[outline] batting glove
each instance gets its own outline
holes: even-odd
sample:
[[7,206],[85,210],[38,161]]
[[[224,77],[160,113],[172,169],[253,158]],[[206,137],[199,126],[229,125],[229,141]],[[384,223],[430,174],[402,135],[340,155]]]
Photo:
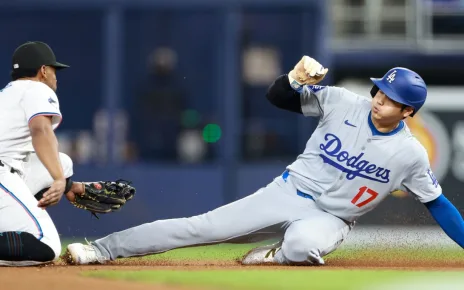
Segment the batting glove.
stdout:
[[302,58],[288,74],[289,81],[292,88],[297,91],[301,92],[304,85],[314,85],[318,83],[323,80],[329,69],[323,67],[319,62],[312,58],[308,56],[303,56]]

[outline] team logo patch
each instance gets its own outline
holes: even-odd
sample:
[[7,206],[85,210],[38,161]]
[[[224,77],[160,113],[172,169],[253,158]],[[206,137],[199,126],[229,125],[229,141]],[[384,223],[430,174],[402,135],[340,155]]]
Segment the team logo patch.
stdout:
[[429,169],[428,168],[427,173],[430,178],[432,183],[435,187],[436,189],[438,186],[438,181],[436,177],[434,175],[431,169]]
[[325,153],[320,155],[324,162],[332,166],[341,171],[346,173],[346,179],[351,180],[357,177],[366,179],[382,183],[389,183],[390,170],[379,166],[363,159],[364,153],[361,153],[356,156],[351,156],[349,152],[341,150],[343,145],[340,139],[336,135],[328,133],[324,139],[328,142],[320,144],[320,149]]
[[51,96],[48,100],[49,103],[52,104],[56,103],[56,101],[52,99],[52,98]]

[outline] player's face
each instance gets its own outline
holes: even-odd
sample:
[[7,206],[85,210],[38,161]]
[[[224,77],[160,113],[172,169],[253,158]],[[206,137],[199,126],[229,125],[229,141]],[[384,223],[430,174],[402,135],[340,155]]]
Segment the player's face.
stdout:
[[48,66],[43,66],[41,70],[42,74],[42,78],[44,83],[49,86],[52,90],[56,92],[57,88],[57,81],[56,74],[56,70],[54,67]]
[[379,122],[386,124],[394,124],[407,117],[414,111],[410,106],[403,109],[403,105],[397,102],[392,100],[383,92],[379,90],[372,100],[372,117]]

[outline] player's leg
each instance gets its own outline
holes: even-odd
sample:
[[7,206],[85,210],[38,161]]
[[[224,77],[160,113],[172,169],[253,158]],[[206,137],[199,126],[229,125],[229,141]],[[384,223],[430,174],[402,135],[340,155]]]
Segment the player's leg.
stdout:
[[287,230],[284,237],[281,254],[277,256],[279,262],[294,264],[324,264],[323,257],[334,251],[346,238],[354,225],[346,222],[328,213],[321,211],[317,211],[311,217],[293,222]]
[[259,190],[255,193],[242,199],[201,215],[185,218],[162,220],[144,224],[119,232],[114,233],[93,242],[91,246],[87,246],[80,244],[75,244],[68,246],[68,251],[71,256],[71,263],[85,264],[98,261],[111,260],[122,257],[138,256],[163,252],[178,248],[220,243],[224,242],[233,243],[246,243],[269,239],[277,236],[282,237],[286,228],[291,221],[298,219],[305,215],[308,209],[304,201],[294,194],[282,180],[278,178],[266,187]]
[[268,262],[292,265],[319,265],[324,264],[323,257],[336,249],[348,235],[354,224],[350,224],[328,213],[318,209],[314,205],[314,209],[309,212],[306,218],[292,222],[286,231],[283,241],[277,245],[273,246],[256,248],[246,255],[242,261],[243,264],[259,264]]
[[50,217],[46,211],[37,207],[37,201],[32,194],[22,179],[16,174],[10,173],[9,170],[0,170],[0,266],[27,266],[40,264],[50,262],[58,258],[61,252],[60,238]]
[[[36,154],[32,153],[29,157],[29,160],[25,163],[24,168],[24,174],[23,179],[33,195],[38,199],[37,196],[46,192],[53,182],[53,179],[49,173]],[[61,164],[64,172],[65,178],[70,178],[73,174],[73,163],[70,157],[63,153],[59,153]],[[75,183],[72,188],[81,188],[81,184]]]

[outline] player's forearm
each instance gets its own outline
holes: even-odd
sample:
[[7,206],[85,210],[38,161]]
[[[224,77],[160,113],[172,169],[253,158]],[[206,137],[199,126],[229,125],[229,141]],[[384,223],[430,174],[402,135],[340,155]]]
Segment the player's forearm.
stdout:
[[428,209],[433,217],[440,226],[448,236],[460,246],[464,249],[464,221],[461,215],[454,205],[442,194],[442,195],[435,200],[427,203],[425,205]]
[[59,157],[58,146],[58,142],[56,137],[53,131],[51,126],[44,126],[40,128],[35,128],[31,130],[32,144],[36,153],[38,157],[42,163],[46,168],[54,180],[64,179],[64,175],[63,171]]
[[274,82],[268,89],[266,96],[269,101],[274,105],[279,108],[290,111],[302,114],[300,94],[291,88],[287,75],[286,74],[277,78]]

